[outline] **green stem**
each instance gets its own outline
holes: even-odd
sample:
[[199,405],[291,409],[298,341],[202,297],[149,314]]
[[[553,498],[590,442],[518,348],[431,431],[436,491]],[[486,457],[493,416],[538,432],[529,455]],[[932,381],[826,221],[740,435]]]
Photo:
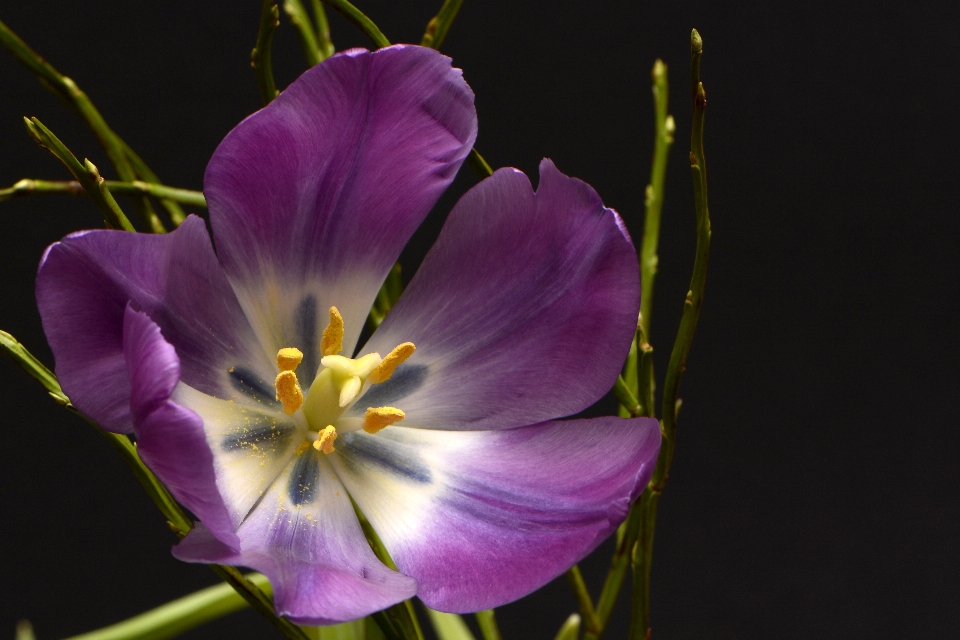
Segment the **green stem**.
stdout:
[[[161,640],[172,637],[210,621],[242,609],[248,604],[227,584],[219,584],[196,592],[119,623],[94,631],[71,637],[67,640]],[[245,576],[259,587],[269,589],[271,584],[263,574],[252,573]]]
[[[121,180],[130,182],[137,179],[130,161],[123,149],[123,142],[110,128],[88,97],[70,78],[60,73],[32,49],[3,23],[0,21],[0,42],[9,52],[38,77],[44,87],[50,90],[75,111],[87,124],[98,140],[117,172]],[[151,231],[162,233],[165,229],[147,199],[143,198],[135,202],[138,212]]]
[[477,612],[475,616],[481,631],[484,640],[502,640],[502,636],[498,627],[495,617],[495,613],[494,608]]
[[617,546],[611,560],[611,564],[596,606],[596,613],[598,621],[598,627],[596,631],[587,630],[584,636],[584,640],[598,640],[602,637],[610,618],[622,587],[630,562],[632,551],[639,531],[640,517],[639,503],[635,503],[631,508],[626,520],[618,531],[618,537]]
[[479,177],[484,178],[488,177],[493,174],[493,170],[491,167],[479,153],[475,148],[473,148],[467,158],[467,162]]
[[322,60],[335,54],[335,48],[332,42],[328,21],[323,4],[321,0],[312,0],[312,4],[315,21],[317,25],[317,40],[319,52]]
[[[197,207],[206,208],[206,202],[202,192],[193,191],[140,181],[128,182],[107,180],[105,183],[110,192],[122,195],[150,195],[160,198],[172,200]],[[23,196],[50,194],[62,194],[76,196],[84,196],[88,195],[81,183],[77,181],[52,181],[28,179],[22,179],[9,188],[0,189],[0,201]]]
[[579,615],[575,613],[570,615],[560,628],[554,640],[577,640],[581,624],[581,619]]
[[316,66],[322,59],[311,20],[300,0],[284,0],[284,9],[296,31],[309,66]]
[[[10,334],[0,330],[0,350],[41,384],[56,402],[95,427],[97,431],[105,436],[118,451],[167,520],[168,524],[177,536],[182,538],[189,532],[193,525],[167,490],[151,471],[143,463],[136,451],[136,447],[127,436],[101,430],[97,424],[78,411],[63,392],[55,375]],[[212,570],[233,587],[249,604],[287,637],[293,640],[309,640],[300,628],[287,620],[276,615],[270,597],[264,594],[259,587],[244,577],[236,568],[223,565],[210,565]]]
[[440,10],[436,16],[430,20],[421,41],[421,46],[430,47],[435,49],[439,49],[443,42],[452,23],[459,11],[462,4],[463,0],[445,0]]
[[640,404],[633,391],[630,389],[623,376],[618,376],[614,388],[614,393],[620,403],[621,407],[628,415],[624,417],[638,417],[644,415],[644,407]]
[[575,564],[566,574],[567,579],[577,601],[581,618],[586,621],[586,626],[588,630],[597,631],[599,628],[599,623],[591,597],[582,576],[579,566]]
[[364,14],[347,0],[325,0],[325,4],[329,6],[345,17],[349,21],[365,33],[378,48],[390,46],[390,42],[373,21]]
[[[374,619],[389,640],[424,640],[424,636],[411,601],[407,600],[382,611],[372,614]],[[365,536],[378,559],[390,568],[396,571],[397,567],[386,548],[360,508],[351,498],[353,506]]]
[[668,90],[667,67],[659,58],[655,63],[651,74],[655,113],[655,140],[650,182],[646,189],[646,199],[645,224],[641,250],[641,320],[643,333],[649,341],[651,325],[654,282],[658,264],[657,246],[658,246],[667,162],[670,149],[672,145],[675,126],[672,116],[668,115]]
[[[162,182],[159,178],[133,150],[121,138],[116,137],[117,140],[133,167],[137,177],[148,183],[160,185]],[[185,214],[182,208],[174,200],[167,198],[162,198],[160,201],[162,206],[166,209],[171,219],[175,226],[179,226],[185,218]]]
[[273,35],[279,23],[279,11],[277,5],[271,0],[263,0],[259,29],[256,44],[251,53],[251,65],[255,73],[260,93],[262,105],[266,106],[277,96],[278,92],[276,88],[272,70],[271,53]]
[[61,141],[35,117],[30,119],[24,118],[24,122],[30,136],[42,147],[49,151],[62,162],[74,176],[101,211],[108,226],[115,229],[121,229],[131,231],[135,230],[106,187],[104,179],[100,176],[95,166],[87,159],[82,165]]
[[663,418],[661,422],[662,443],[656,467],[651,480],[640,501],[642,513],[639,542],[634,560],[634,601],[631,616],[630,639],[647,637],[650,631],[649,584],[658,499],[667,484],[675,447],[677,418],[680,406],[679,387],[698,322],[705,285],[711,237],[711,229],[707,199],[706,167],[703,146],[703,130],[706,99],[704,88],[699,79],[699,69],[702,50],[702,41],[695,28],[691,35],[691,88],[694,107],[690,159],[694,190],[697,233],[696,250],[690,288],[685,299],[680,325],[672,350],[665,379],[662,407]]

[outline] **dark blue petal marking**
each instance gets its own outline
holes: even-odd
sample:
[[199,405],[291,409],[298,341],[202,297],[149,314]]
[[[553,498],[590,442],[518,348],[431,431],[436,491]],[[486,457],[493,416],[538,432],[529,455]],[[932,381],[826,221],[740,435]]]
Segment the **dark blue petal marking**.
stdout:
[[275,451],[285,448],[290,438],[296,434],[297,428],[295,424],[287,422],[275,422],[271,417],[254,414],[250,414],[255,422],[249,423],[242,431],[225,436],[221,442],[221,448],[225,451],[231,452],[245,450],[251,450],[255,447],[262,449],[270,448]]
[[235,390],[258,402],[274,407],[279,406],[280,402],[276,400],[275,391],[272,387],[259,378],[254,372],[241,366],[235,366],[228,371],[230,378],[231,384]]
[[397,406],[402,399],[413,393],[423,384],[426,379],[429,367],[425,365],[404,363],[397,368],[390,379],[385,382],[371,386],[362,397],[362,403],[364,407]]
[[356,473],[362,473],[362,465],[373,465],[387,469],[395,474],[407,479],[421,483],[429,483],[432,477],[429,468],[410,457],[404,455],[399,451],[396,443],[381,437],[366,437],[351,433],[341,436],[337,449],[345,463]]
[[310,387],[318,370],[320,357],[319,344],[317,339],[318,321],[317,302],[315,296],[309,294],[301,300],[294,314],[295,332],[296,336],[294,344],[289,346],[296,346],[303,352],[303,360],[297,371],[301,386],[305,391]]
[[294,464],[294,468],[291,474],[288,489],[288,494],[295,507],[315,501],[319,492],[319,454],[310,447],[299,455]]

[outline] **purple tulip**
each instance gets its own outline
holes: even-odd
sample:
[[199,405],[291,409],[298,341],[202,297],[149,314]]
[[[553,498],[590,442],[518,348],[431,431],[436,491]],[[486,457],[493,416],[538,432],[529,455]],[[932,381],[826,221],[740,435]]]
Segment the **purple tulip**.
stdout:
[[[166,236],[100,230],[75,233],[48,248],[38,271],[37,299],[62,386],[76,406],[107,430],[135,434],[141,458],[200,522],[173,550],[182,561],[244,565],[265,572],[274,586],[277,612],[300,624],[325,624],[355,619],[415,595],[441,611],[468,612],[505,604],[536,589],[588,554],[617,527],[651,475],[661,441],[656,420],[612,417],[555,421],[587,408],[613,386],[634,333],[640,301],[636,253],[618,215],[587,184],[564,175],[544,159],[537,192],[517,169],[501,169],[469,191],[454,207],[434,247],[383,324],[352,359],[369,308],[403,246],[454,177],[477,137],[473,93],[447,58],[428,48],[398,45],[374,52],[347,50],[305,73],[267,107],[244,120],[222,142],[208,165],[204,182],[217,253],[201,219],[193,216]],[[349,499],[367,516],[400,570],[392,571],[374,557]]]

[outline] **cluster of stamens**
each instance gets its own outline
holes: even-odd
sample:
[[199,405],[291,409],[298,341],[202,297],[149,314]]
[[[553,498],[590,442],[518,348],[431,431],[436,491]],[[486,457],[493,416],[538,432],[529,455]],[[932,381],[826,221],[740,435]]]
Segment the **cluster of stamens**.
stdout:
[[[339,355],[343,348],[344,326],[342,317],[336,307],[331,307],[329,323],[322,335],[320,348],[322,369],[318,374],[305,398],[296,375],[296,369],[303,360],[303,353],[295,348],[281,348],[277,356],[276,399],[282,402],[285,413],[292,415],[302,408],[310,428],[318,434],[312,446],[327,454],[333,452],[337,431],[332,422],[359,397],[366,382],[377,384],[387,381],[399,365],[414,353],[415,345],[409,342],[399,345],[383,358],[377,353],[371,353],[355,359]],[[364,431],[373,434],[404,419],[404,412],[394,407],[368,407],[362,420],[361,427]]]

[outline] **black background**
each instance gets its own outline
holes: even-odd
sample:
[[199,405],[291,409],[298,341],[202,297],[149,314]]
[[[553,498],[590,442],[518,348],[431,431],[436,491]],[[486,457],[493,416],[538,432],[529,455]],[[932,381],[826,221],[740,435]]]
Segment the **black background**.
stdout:
[[[934,638],[955,636],[960,628],[960,554],[958,504],[958,237],[956,133],[958,58],[956,5],[922,1],[882,7],[870,2],[573,2],[467,0],[443,47],[476,91],[480,125],[478,148],[494,166],[514,165],[534,176],[541,156],[551,157],[562,171],[589,181],[625,218],[638,242],[652,143],[649,69],[657,56],[669,64],[678,130],[668,175],[653,334],[661,374],[689,279],[694,237],[692,195],[686,159],[689,142],[688,37],[696,26],[705,40],[702,76],[708,95],[706,146],[714,236],[705,307],[684,380],[677,453],[657,525],[652,606],[655,638]],[[41,640],[75,634],[122,619],[217,581],[206,567],[181,564],[168,555],[173,536],[106,440],[53,403],[11,363],[0,361],[0,509],[3,562],[0,635],[10,634],[18,617],[31,618]],[[259,2],[34,1],[4,4],[0,18],[86,91],[111,124],[168,184],[200,190],[204,165],[222,136],[260,104],[249,60],[258,24]],[[99,226],[98,211],[86,200],[51,196],[0,202],[0,324],[50,364],[32,294],[35,268],[44,247],[72,230]],[[0,56],[0,185],[25,177],[66,179],[64,167],[26,138],[20,117],[37,115],[79,156],[88,156],[110,177],[114,176],[91,134],[6,53]],[[550,638],[575,605],[563,580],[497,613],[506,638]],[[358,3],[393,41],[417,41],[440,1],[365,0]],[[466,168],[401,258],[408,277],[436,235],[452,202],[476,180]],[[268,625],[248,610],[186,634],[191,638],[274,637]],[[285,18],[275,38],[273,67],[283,87],[305,67],[294,33]],[[368,44],[354,28],[335,15],[331,21],[337,48]],[[596,595],[610,550],[607,544],[583,566]],[[625,637],[627,610],[619,608],[608,637]]]

